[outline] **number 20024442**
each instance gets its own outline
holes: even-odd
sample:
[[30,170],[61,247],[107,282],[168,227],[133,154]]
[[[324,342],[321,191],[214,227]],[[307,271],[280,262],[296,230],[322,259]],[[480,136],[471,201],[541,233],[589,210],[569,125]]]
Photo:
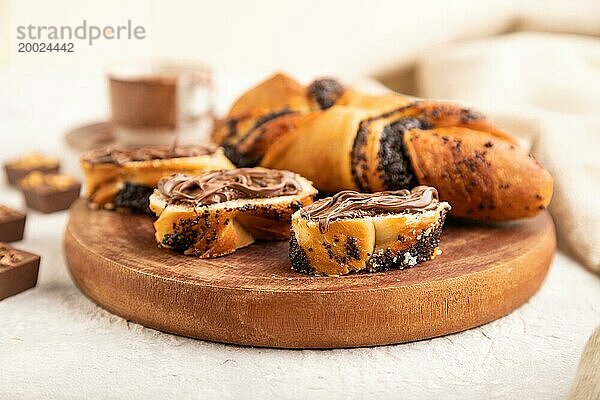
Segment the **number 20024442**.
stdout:
[[39,43],[20,42],[18,45],[18,52],[35,52],[39,53],[62,52],[66,52],[70,53],[74,52],[74,43]]

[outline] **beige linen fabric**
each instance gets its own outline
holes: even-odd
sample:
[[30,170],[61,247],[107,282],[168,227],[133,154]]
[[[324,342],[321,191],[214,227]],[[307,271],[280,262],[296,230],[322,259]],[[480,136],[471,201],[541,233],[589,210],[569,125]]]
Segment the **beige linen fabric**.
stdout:
[[[490,115],[499,125],[521,139],[552,174],[555,180],[554,197],[550,206],[557,230],[559,246],[596,273],[600,273],[600,166],[600,39],[591,37],[537,33],[518,33],[433,49],[422,57],[418,64],[418,83],[421,96],[456,100],[477,105]],[[589,340],[584,350],[569,399],[600,399],[600,327]]]
[[600,326],[593,334],[585,346],[577,372],[575,383],[572,388],[569,397],[570,400],[595,400],[600,399]]
[[559,246],[595,272],[600,273],[600,208],[597,203],[600,198],[600,39],[585,36],[538,33],[518,33],[435,48],[423,55],[417,64],[419,96],[455,100],[475,105],[491,116],[500,126],[520,138],[523,142],[552,174],[555,180],[555,193],[550,209],[556,224]]

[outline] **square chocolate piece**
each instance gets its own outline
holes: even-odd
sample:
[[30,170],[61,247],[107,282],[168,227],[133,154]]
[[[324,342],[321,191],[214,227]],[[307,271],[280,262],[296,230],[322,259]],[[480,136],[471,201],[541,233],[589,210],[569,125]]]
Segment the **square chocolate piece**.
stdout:
[[48,157],[40,153],[32,153],[10,161],[4,164],[4,167],[8,183],[12,185],[18,185],[19,181],[30,173],[36,171],[47,173],[56,173],[59,171],[60,165],[58,160],[54,158]]
[[26,218],[26,214],[22,212],[0,204],[0,242],[12,242],[22,240],[24,232]]
[[81,185],[76,179],[68,175],[56,174],[46,174],[36,171],[28,175],[19,182],[27,206],[43,213],[50,213],[67,209],[79,196]]
[[34,254],[16,249],[3,243],[0,243],[0,300],[1,300],[36,286],[37,282],[40,261],[40,257]]

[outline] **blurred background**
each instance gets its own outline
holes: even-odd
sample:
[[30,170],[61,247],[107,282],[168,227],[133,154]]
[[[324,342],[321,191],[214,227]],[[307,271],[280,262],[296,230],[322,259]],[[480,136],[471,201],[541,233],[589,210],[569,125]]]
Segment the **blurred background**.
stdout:
[[[489,74],[515,72],[526,62],[553,63],[552,54],[540,61],[539,53],[549,53],[549,43],[571,41],[580,47],[582,39],[600,35],[600,2],[592,0],[563,1],[555,0],[463,0],[450,2],[437,0],[413,1],[326,1],[308,0],[301,2],[266,0],[247,2],[228,0],[216,2],[175,0],[127,1],[108,0],[103,2],[56,0],[51,5],[37,0],[0,0],[0,67],[3,89],[19,90],[6,81],[18,79],[13,74],[46,74],[35,78],[46,82],[49,74],[69,73],[70,84],[59,80],[54,84],[68,100],[72,95],[70,89],[80,85],[78,74],[101,74],[109,64],[127,59],[155,57],[160,58],[201,60],[212,66],[220,77],[225,76],[221,89],[227,94],[232,81],[250,84],[274,71],[281,70],[306,78],[320,75],[369,76],[379,80],[392,89],[415,95],[450,97],[460,82],[454,80],[441,86],[431,83],[432,69],[443,60],[445,70],[449,60],[442,57],[455,53],[453,45],[487,43],[494,57],[487,60]],[[143,41],[99,41],[92,46],[78,45],[74,54],[24,54],[15,52],[15,27],[21,25],[78,25],[84,19],[95,25],[119,25],[129,20],[146,28],[147,36]],[[455,60],[450,67],[460,67],[469,79],[481,80],[486,77],[474,75],[471,62],[480,54],[460,45],[463,54],[458,65]],[[559,47],[554,49],[555,58],[568,58],[571,52]],[[21,106],[4,96],[1,109]],[[91,100],[99,104],[96,91],[79,101]],[[512,83],[518,87],[526,77],[516,74]],[[532,32],[543,32],[532,44]]]

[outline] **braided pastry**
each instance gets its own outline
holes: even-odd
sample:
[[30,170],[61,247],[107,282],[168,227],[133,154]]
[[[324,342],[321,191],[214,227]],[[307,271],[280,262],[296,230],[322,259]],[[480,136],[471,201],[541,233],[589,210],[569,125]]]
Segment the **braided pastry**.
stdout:
[[367,192],[402,189],[422,185],[435,186],[441,199],[452,204],[452,215],[477,219],[506,220],[532,216],[548,206],[552,195],[553,181],[549,173],[509,135],[496,127],[481,114],[454,104],[430,101],[411,101],[399,95],[368,96],[344,87],[332,80],[319,80],[304,88],[292,79],[278,74],[243,95],[235,104],[223,125],[215,133],[214,139],[223,146],[227,155],[236,165],[255,166],[291,170],[311,180],[319,190],[332,193],[342,190],[356,190]]

